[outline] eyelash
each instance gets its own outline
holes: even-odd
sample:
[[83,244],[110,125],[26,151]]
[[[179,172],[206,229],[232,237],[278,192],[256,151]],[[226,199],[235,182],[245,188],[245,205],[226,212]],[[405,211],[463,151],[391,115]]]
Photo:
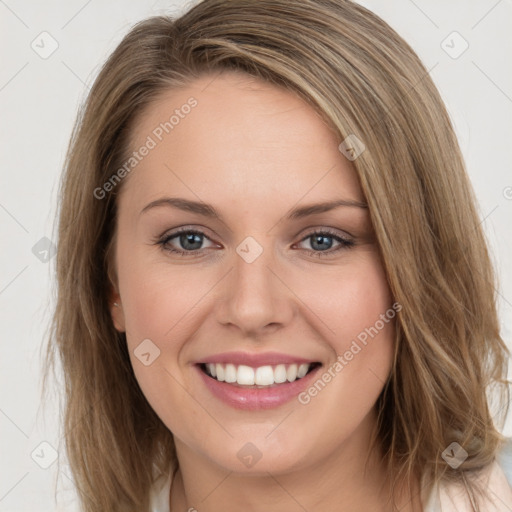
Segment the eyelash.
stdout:
[[[326,235],[337,240],[340,244],[336,249],[323,251],[306,250],[307,253],[314,257],[322,258],[342,250],[351,248],[355,245],[354,241],[342,237],[328,228],[324,229],[324,230],[311,232],[300,240],[300,243],[313,236]],[[182,256],[186,256],[199,257],[201,249],[186,251],[168,247],[167,244],[173,239],[184,233],[189,234],[193,234],[203,236],[209,240],[205,233],[200,231],[188,228],[181,228],[179,230],[167,235],[160,237],[155,240],[156,244],[161,246],[163,250],[175,254]]]

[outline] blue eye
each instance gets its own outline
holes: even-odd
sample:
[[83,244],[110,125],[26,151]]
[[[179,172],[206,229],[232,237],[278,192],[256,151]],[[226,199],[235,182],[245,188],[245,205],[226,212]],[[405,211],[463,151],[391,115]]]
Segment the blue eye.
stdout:
[[[308,253],[316,257],[322,257],[327,256],[344,249],[348,249],[354,246],[355,242],[339,235],[329,230],[325,230],[308,234],[301,242],[307,240],[311,240],[311,247],[316,247],[320,250],[307,250]],[[333,238],[339,245],[334,249],[330,250],[333,245]]]
[[[198,253],[201,249],[200,245],[203,243],[203,238],[207,238],[203,232],[185,228],[173,233],[166,235],[157,242],[166,251],[176,254],[194,257],[200,255]],[[179,243],[185,250],[181,250],[171,246],[170,244],[173,239],[177,239]]]
[[[206,234],[200,231],[187,228],[182,229],[166,235],[156,240],[156,243],[161,246],[164,251],[182,256],[196,257],[202,255],[204,248],[201,247],[205,239],[210,241]],[[315,257],[325,257],[344,249],[349,249],[355,245],[354,241],[343,237],[327,228],[326,230],[313,232],[304,237],[300,242],[311,240],[311,245],[314,249],[305,249],[307,253]],[[182,249],[176,248],[171,242],[176,239]],[[337,242],[338,246],[332,249],[333,244],[332,239]]]

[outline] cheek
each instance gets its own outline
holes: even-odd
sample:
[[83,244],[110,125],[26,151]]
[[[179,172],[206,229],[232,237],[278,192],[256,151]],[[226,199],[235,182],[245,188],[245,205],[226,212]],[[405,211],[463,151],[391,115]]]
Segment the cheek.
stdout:
[[[346,341],[356,339],[364,343],[366,335],[381,338],[386,338],[391,334],[393,324],[390,320],[394,317],[393,310],[386,316],[392,305],[392,297],[383,271],[378,261],[371,264],[363,266],[359,269],[354,269],[350,276],[347,276],[339,303],[343,307],[333,308],[332,317],[335,323],[334,331],[341,334],[342,343],[337,343],[338,354],[342,349],[346,349]],[[383,314],[386,321],[381,320]],[[378,333],[372,328],[377,328]]]
[[196,329],[194,306],[210,287],[203,280],[202,289],[197,288],[201,282],[200,278],[187,279],[184,272],[171,271],[161,266],[148,265],[141,259],[138,263],[132,260],[124,275],[121,267],[119,274],[125,319],[127,344],[134,373],[139,385],[150,405],[173,432],[182,434],[183,424],[172,411],[186,411],[187,421],[193,421],[201,413],[190,404],[190,394],[184,391],[186,377],[179,363],[183,348],[187,340]]
[[[190,396],[182,391],[187,378],[186,369],[181,364],[186,358],[187,342],[200,328],[205,315],[205,307],[208,303],[208,293],[219,280],[219,275],[214,275],[208,267],[194,269],[176,266],[161,260],[156,263],[142,253],[125,251],[118,263],[118,273],[124,313],[127,344],[132,366],[137,380],[146,397],[153,408],[162,417],[166,418],[166,423],[175,427],[173,418],[167,418],[169,404],[187,411],[192,415],[198,412],[190,410]],[[118,250],[123,250],[121,243]]]
[[332,358],[318,378],[322,380],[303,396],[302,404],[315,403],[314,408],[321,408],[317,412],[322,415],[322,403],[338,404],[351,414],[355,421],[359,421],[371,408],[381,391],[391,371],[393,358],[397,307],[393,308],[393,300],[384,271],[376,253],[369,252],[345,268],[337,269],[335,275],[317,277],[304,285],[300,295],[322,321],[316,323],[321,329],[324,340],[328,343]]
[[349,348],[350,342],[361,334],[360,338],[364,340],[364,333],[368,334],[366,330],[377,324],[379,333],[386,337],[393,332],[393,323],[388,317],[383,324],[381,316],[391,309],[391,320],[396,315],[391,306],[393,302],[385,274],[377,254],[371,251],[359,256],[348,265],[328,273],[313,275],[303,284],[300,290],[300,296],[321,321],[324,327],[322,331],[332,347],[339,355]]
[[195,311],[200,308],[200,301],[215,284],[215,276],[206,268],[188,268],[170,264],[161,257],[155,264],[152,259],[142,252],[133,251],[132,253],[126,252],[119,264],[119,278],[127,336],[132,345],[147,338],[158,340],[180,339],[179,333],[183,333],[185,326],[194,316]]

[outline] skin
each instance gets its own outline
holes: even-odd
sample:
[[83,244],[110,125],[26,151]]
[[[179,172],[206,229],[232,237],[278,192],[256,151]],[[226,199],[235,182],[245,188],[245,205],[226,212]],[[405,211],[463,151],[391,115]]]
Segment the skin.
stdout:
[[[392,369],[395,324],[391,320],[307,406],[295,399],[277,408],[258,411],[240,411],[221,402],[205,387],[192,363],[203,357],[231,350],[254,352],[276,351],[321,362],[327,370],[363,330],[374,325],[379,316],[391,308],[393,301],[379,256],[367,208],[345,206],[298,220],[283,220],[291,208],[337,199],[365,202],[353,165],[337,148],[340,141],[311,107],[290,92],[232,71],[201,77],[183,89],[168,91],[139,118],[133,136],[134,148],[140,147],[155,128],[193,95],[199,103],[139,164],[124,181],[119,198],[115,264],[118,279],[111,311],[115,328],[126,333],[134,373],[151,406],[174,435],[180,468],[173,483],[170,502],[172,512],[194,508],[201,512],[250,510],[281,511],[391,511],[381,452],[368,453],[370,434],[376,420],[375,403]],[[197,256],[171,254],[155,240],[181,226],[202,231],[206,235],[193,245]],[[224,222],[163,205],[140,213],[146,205],[167,195],[210,203],[221,213]],[[318,249],[310,235],[327,227],[354,242],[354,246],[333,252],[341,243],[328,235],[326,250]],[[264,251],[253,263],[247,263],[235,250],[248,235],[254,238]],[[133,352],[147,338],[160,349],[160,355],[146,367]],[[236,455],[247,442],[254,444],[263,457],[249,469]],[[404,511],[422,511],[418,498],[404,493],[398,501]],[[166,246],[187,251],[177,236]],[[310,253],[331,253],[320,258]],[[366,475],[363,466],[369,454]]]

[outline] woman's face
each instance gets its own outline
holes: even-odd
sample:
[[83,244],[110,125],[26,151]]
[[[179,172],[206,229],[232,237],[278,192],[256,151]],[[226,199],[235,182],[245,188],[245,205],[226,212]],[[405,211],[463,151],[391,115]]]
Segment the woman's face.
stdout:
[[[287,471],[328,460],[348,446],[356,447],[355,455],[367,448],[368,435],[375,420],[374,405],[392,368],[395,310],[374,239],[368,211],[352,163],[337,149],[340,142],[311,107],[288,91],[229,71],[218,76],[203,76],[184,89],[171,91],[150,107],[136,126],[133,150],[138,152],[118,200],[118,229],[115,260],[119,288],[112,298],[120,305],[111,309],[116,329],[125,331],[134,373],[149,403],[174,435],[180,462],[192,459],[231,471],[259,473]],[[312,206],[339,201],[346,202],[332,209]]]

